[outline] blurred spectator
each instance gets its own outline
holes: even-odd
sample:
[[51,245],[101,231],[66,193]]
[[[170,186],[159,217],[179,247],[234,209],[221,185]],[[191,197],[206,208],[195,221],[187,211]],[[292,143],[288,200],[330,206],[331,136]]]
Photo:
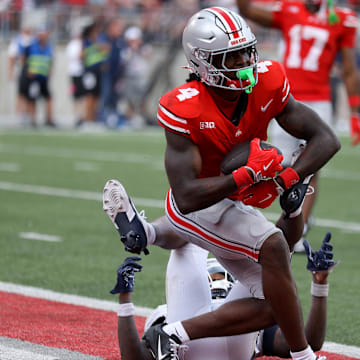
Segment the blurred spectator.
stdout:
[[82,34],[82,58],[84,67],[83,82],[84,89],[85,111],[84,120],[88,123],[94,123],[97,119],[98,103],[100,96],[101,86],[102,68],[108,52],[108,46],[100,37],[100,29],[98,23],[93,23],[93,24],[86,26]]
[[143,99],[148,79],[149,67],[149,59],[152,51],[151,46],[143,43],[143,36],[142,31],[139,27],[131,26],[125,31],[124,36],[127,46],[124,52],[125,72],[120,84],[121,94],[124,98],[126,104],[125,115],[131,126],[136,127],[140,127],[144,125],[144,121],[145,105]]
[[37,30],[35,38],[30,45],[23,50],[23,62],[24,66],[23,70],[24,82],[24,86],[22,89],[22,94],[27,100],[27,114],[29,115],[32,126],[36,126],[36,103],[41,97],[45,98],[46,104],[46,120],[45,124],[49,126],[55,126],[52,114],[52,100],[49,86],[49,82],[53,60],[53,50],[49,40],[49,30],[45,25]]
[[84,117],[83,101],[84,95],[83,78],[84,68],[82,60],[82,44],[81,29],[78,27],[72,30],[72,38],[68,44],[66,48],[66,54],[68,62],[68,72],[71,81],[70,86],[70,92],[73,98],[75,118],[76,124],[82,124]]
[[18,67],[23,67],[23,64],[21,64],[22,55],[24,51],[31,43],[33,39],[32,29],[28,26],[23,26],[20,33],[13,38],[9,45],[8,50],[8,72],[9,80],[12,81],[16,80],[17,85],[16,94],[16,113],[20,116],[20,120],[23,122],[27,119],[25,119],[27,107],[26,108],[27,101],[25,97],[21,94],[25,92],[20,90],[25,86],[25,75],[24,70]]
[[124,71],[123,52],[126,45],[122,35],[125,27],[123,21],[118,18],[109,21],[106,28],[105,41],[109,46],[109,52],[103,68],[101,92],[100,111],[100,120],[111,127],[116,127],[123,121],[121,115],[118,114],[117,107],[119,99],[119,93],[117,89],[117,84]]

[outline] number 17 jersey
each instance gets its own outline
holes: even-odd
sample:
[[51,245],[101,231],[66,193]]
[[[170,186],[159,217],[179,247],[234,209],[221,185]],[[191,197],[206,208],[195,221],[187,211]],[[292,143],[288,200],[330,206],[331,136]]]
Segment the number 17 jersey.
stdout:
[[354,48],[356,32],[357,21],[355,13],[351,10],[336,7],[335,10],[339,18],[339,22],[331,26],[327,20],[328,12],[320,16],[320,12],[314,14],[308,11],[303,2],[297,1],[283,1],[276,4],[272,12],[273,16],[273,26],[280,29],[283,35],[284,45],[283,63],[292,89],[292,94],[297,100],[306,101],[330,101],[330,87],[329,76],[337,53],[343,48]]

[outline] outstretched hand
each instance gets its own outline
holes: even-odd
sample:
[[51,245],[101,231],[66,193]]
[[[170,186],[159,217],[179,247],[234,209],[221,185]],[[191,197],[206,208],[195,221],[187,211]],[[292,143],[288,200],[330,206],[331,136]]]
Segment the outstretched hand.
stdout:
[[331,237],[331,233],[328,232],[323,239],[321,247],[318,251],[314,251],[307,240],[304,240],[304,246],[308,261],[307,266],[307,270],[314,272],[325,272],[330,273],[333,269],[339,262],[333,260],[333,246],[330,242]]
[[113,289],[109,292],[112,294],[123,293],[133,292],[135,276],[135,272],[140,272],[142,269],[142,265],[136,263],[142,259],[139,257],[127,257],[122,264],[118,267],[117,272],[117,282]]

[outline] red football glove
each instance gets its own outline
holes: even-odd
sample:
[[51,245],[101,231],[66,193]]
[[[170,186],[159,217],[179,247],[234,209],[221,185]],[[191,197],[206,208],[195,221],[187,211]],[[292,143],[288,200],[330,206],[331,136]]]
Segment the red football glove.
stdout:
[[353,146],[357,145],[360,141],[360,114],[356,113],[352,113],[351,116],[351,137],[353,138],[352,143]]
[[250,146],[250,152],[247,163],[245,167],[251,171],[253,175],[255,184],[256,183],[266,178],[271,178],[275,176],[277,172],[282,170],[282,165],[280,164],[283,159],[283,155],[278,154],[275,148],[264,150],[260,148],[260,138],[256,138],[251,141]]
[[244,204],[249,205],[260,208],[266,208],[270,206],[279,194],[282,194],[284,190],[282,188],[273,178],[268,180],[262,181],[248,188],[240,193],[242,195],[242,199],[237,200],[242,200]]

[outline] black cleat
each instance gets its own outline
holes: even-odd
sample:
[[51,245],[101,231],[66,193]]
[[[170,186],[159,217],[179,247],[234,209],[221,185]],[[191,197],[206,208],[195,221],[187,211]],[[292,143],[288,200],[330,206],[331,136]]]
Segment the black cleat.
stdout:
[[178,351],[180,347],[183,347],[179,338],[175,334],[169,335],[164,332],[163,328],[166,324],[162,323],[151,327],[144,333],[143,338],[148,348],[155,360],[179,360]]

